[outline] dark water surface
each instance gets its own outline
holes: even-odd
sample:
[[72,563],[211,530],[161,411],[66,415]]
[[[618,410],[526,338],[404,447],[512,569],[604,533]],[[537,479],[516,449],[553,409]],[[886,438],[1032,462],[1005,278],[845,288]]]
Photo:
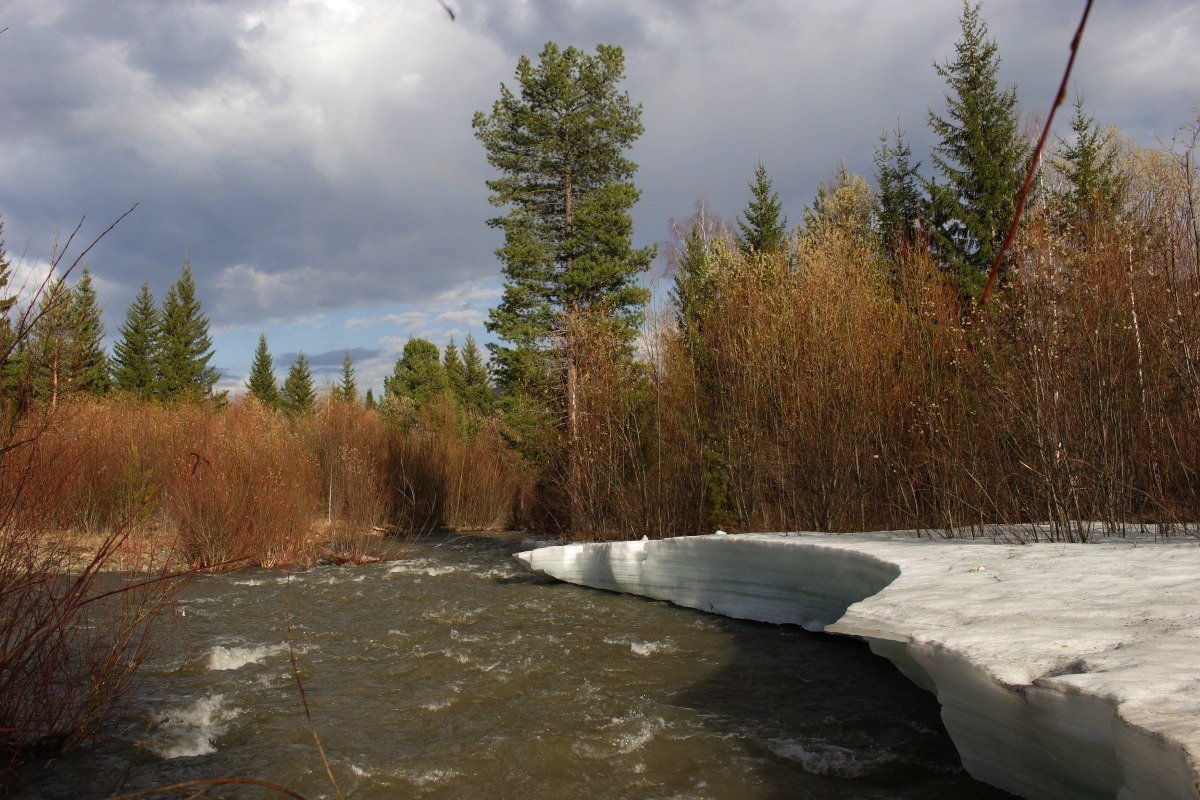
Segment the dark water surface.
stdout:
[[[286,608],[290,607],[303,678],[316,723],[343,792],[357,798],[730,798],[940,798],[947,800],[1009,797],[966,776],[940,722],[936,702],[859,643],[787,627],[735,621],[657,602],[535,579],[510,559],[523,548],[520,536],[439,536],[407,547],[398,560],[361,568],[323,567],[286,577],[273,571],[204,577],[188,590],[173,646],[150,663],[139,697],[110,733],[117,738],[35,766],[22,792],[36,798],[96,797],[201,777],[242,775],[282,783],[310,798],[333,796],[305,724],[285,645]],[[264,796],[236,786],[207,796]]]

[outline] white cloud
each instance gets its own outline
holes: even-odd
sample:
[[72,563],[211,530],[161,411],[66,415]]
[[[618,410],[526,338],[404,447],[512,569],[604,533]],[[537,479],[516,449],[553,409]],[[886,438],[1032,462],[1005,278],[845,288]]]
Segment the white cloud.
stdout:
[[[864,172],[880,130],[902,120],[918,158],[927,152],[926,112],[940,104],[943,88],[930,63],[949,55],[958,30],[959,0],[725,3],[703,0],[457,0],[457,23],[433,0],[197,0],[187,3],[146,3],[139,0],[9,0],[0,59],[1,210],[9,241],[46,243],[82,213],[109,220],[138,200],[140,209],[105,240],[90,262],[112,304],[123,307],[144,278],[160,296],[189,255],[208,313],[221,331],[343,319],[337,330],[439,336],[479,329],[485,312],[499,298],[498,232],[486,227],[488,166],[470,128],[471,114],[489,107],[522,53],[534,55],[548,38],[586,48],[603,41],[625,46],[630,96],[644,106],[645,135],[633,151],[643,195],[634,215],[639,245],[664,238],[667,217],[684,215],[701,194],[728,218],[742,207],[755,160],[764,160],[793,220],[840,159]],[[1193,116],[1195,75],[1200,73],[1200,5],[1184,0],[1109,1],[1094,10],[1075,75],[1097,117],[1149,141]],[[1041,113],[1058,80],[1080,7],[1057,0],[987,0],[983,9],[1001,49],[1003,81],[1019,83],[1025,109]]]

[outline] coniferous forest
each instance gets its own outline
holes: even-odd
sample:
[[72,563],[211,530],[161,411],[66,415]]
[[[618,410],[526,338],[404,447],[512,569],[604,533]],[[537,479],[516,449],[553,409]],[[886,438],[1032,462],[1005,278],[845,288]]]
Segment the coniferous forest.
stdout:
[[[915,153],[899,125],[879,138],[871,175],[834,165],[806,207],[786,215],[767,163],[747,164],[744,208],[734,219],[720,219],[703,200],[671,223],[667,247],[636,247],[631,211],[640,197],[631,149],[643,133],[642,108],[624,87],[626,64],[620,46],[580,49],[552,44],[520,60],[490,109],[478,110],[470,124],[493,175],[487,183],[504,289],[487,320],[484,342],[409,340],[382,386],[364,386],[348,351],[338,381],[322,387],[303,353],[283,372],[263,334],[242,389],[219,393],[208,319],[188,262],[160,301],[144,283],[108,347],[93,277],[102,273],[103,243],[75,270],[61,270],[32,298],[18,296],[11,257],[0,248],[1,378],[0,569],[30,576],[16,600],[36,634],[77,609],[42,577],[70,568],[92,579],[112,559],[172,571],[367,559],[375,536],[440,530],[529,529],[574,539],[657,537],[729,531],[921,529],[933,537],[982,535],[987,524],[1049,522],[1037,535],[1065,541],[1200,520],[1200,219],[1196,159],[1200,120],[1183,117],[1177,138],[1146,146],[1092,116],[1083,86],[1063,111],[992,295],[982,302],[988,270],[1000,249],[1034,152],[1027,99],[999,79],[1000,53],[978,5],[965,4],[953,56],[935,66],[946,96],[929,98],[930,153]],[[0,680],[28,682],[64,644],[30,635],[0,657]],[[45,677],[63,742],[89,729],[101,704],[62,700]],[[41,712],[0,685],[0,724],[21,731]],[[117,644],[94,632],[91,669],[101,669],[112,652],[137,645],[138,626],[130,625]],[[134,616],[169,600],[157,584],[139,589]],[[13,752],[47,740],[41,734],[2,740]],[[664,264],[670,287],[652,293],[650,272]]]

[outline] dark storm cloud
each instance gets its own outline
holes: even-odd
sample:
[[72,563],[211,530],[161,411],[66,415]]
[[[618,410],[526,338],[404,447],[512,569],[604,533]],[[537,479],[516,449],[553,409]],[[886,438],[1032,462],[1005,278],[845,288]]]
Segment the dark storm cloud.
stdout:
[[[951,56],[960,2],[769,2],[461,0],[454,24],[433,0],[289,3],[284,0],[199,0],[195,2],[13,0],[2,23],[12,28],[0,43],[0,205],[11,250],[45,258],[54,233],[67,231],[85,211],[93,233],[134,202],[142,204],[92,258],[93,269],[115,290],[109,304],[110,331],[143,277],[160,295],[189,257],[210,317],[219,326],[301,319],[324,313],[402,304],[415,308],[452,288],[496,279],[496,233],[485,227],[487,164],[469,126],[472,112],[490,107],[500,82],[510,83],[518,55],[537,53],[548,39],[587,48],[601,41],[626,47],[629,93],[644,106],[645,135],[634,151],[642,200],[635,212],[639,244],[665,237],[667,217],[685,215],[697,197],[708,196],[715,211],[731,218],[742,206],[755,161],[765,161],[793,221],[839,161],[866,172],[879,132],[901,120],[920,159],[928,152],[927,111],[940,106],[944,88],[930,63]],[[1196,104],[1200,7],[1182,0],[1098,4],[1076,74],[1096,115],[1147,142],[1189,119]],[[984,10],[1004,59],[1001,78],[1020,85],[1022,105],[1031,114],[1043,113],[1059,75],[1081,4],[1050,0],[991,1]]]
[[[306,354],[306,358],[315,372],[340,372],[347,349],[333,350],[311,355]],[[357,363],[378,357],[381,353],[380,349],[362,348],[357,347],[348,349],[353,362]],[[277,360],[279,367],[290,367],[298,357],[299,352],[282,353]]]

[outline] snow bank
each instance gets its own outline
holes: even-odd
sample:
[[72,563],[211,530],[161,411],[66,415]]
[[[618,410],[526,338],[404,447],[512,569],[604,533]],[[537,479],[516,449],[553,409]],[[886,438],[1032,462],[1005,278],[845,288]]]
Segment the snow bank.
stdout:
[[862,638],[912,680],[937,695],[946,727],[971,775],[1027,798],[1109,798],[1144,800],[1200,798],[1200,549],[1195,542],[1002,545],[984,541],[930,541],[895,535],[717,534],[664,540],[570,545],[521,552],[515,557],[536,572],[580,585],[642,595],[733,617],[798,625]]

